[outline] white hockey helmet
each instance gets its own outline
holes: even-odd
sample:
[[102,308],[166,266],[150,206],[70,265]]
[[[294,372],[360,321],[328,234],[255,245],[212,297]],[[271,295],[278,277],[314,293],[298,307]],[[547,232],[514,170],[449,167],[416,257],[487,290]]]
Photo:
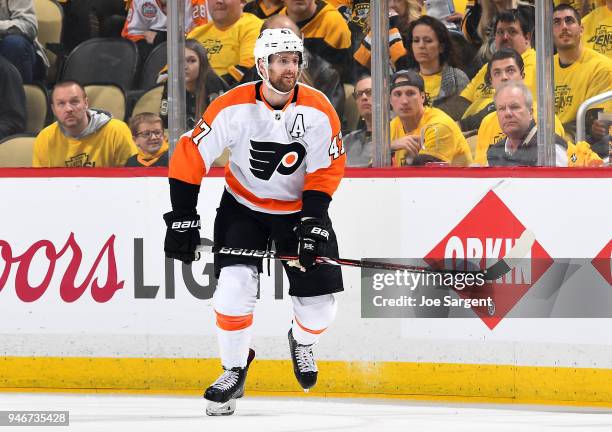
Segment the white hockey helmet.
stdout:
[[270,86],[268,77],[264,76],[261,71],[259,65],[259,59],[263,60],[263,64],[266,71],[269,69],[269,59],[270,55],[286,52],[297,52],[300,57],[300,70],[306,67],[303,54],[304,48],[303,42],[291,29],[285,28],[276,28],[274,29],[266,29],[262,31],[255,43],[254,54],[256,65],[256,69],[259,75],[269,87],[278,92],[283,93]]

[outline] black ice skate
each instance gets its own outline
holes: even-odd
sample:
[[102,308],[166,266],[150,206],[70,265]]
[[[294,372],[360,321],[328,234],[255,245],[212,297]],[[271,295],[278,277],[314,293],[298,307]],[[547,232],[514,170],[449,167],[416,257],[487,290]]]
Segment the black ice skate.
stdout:
[[299,383],[306,392],[316,384],[318,371],[312,351],[312,345],[301,345],[293,338],[292,331],[290,329],[288,336],[290,351],[295,375]]
[[250,348],[246,367],[242,368],[236,367],[229,369],[224,368],[223,374],[210,386],[206,390],[203,397],[209,401],[206,410],[206,414],[210,416],[231,415],[234,413],[236,405],[236,399],[241,398],[244,394],[244,389],[248,368],[255,356],[255,351]]

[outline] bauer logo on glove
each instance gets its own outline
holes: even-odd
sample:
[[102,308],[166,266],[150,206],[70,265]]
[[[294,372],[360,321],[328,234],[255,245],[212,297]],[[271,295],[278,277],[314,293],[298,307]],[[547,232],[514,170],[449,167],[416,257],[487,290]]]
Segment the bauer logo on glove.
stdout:
[[190,228],[195,228],[200,229],[201,227],[201,223],[199,219],[198,220],[184,221],[177,221],[172,223],[171,229],[175,230],[179,232],[185,232]]
[[325,238],[325,239],[329,240],[329,234],[328,230],[322,228],[317,226],[312,227],[312,228],[310,233],[314,235],[320,235],[320,236]]

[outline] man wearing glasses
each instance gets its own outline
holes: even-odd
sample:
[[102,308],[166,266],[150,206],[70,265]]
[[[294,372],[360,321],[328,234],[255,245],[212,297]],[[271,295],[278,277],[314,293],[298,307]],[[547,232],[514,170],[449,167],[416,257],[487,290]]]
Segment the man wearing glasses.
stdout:
[[129,158],[126,164],[127,167],[139,167],[168,166],[168,144],[164,136],[164,132],[161,118],[156,114],[148,112],[144,112],[131,117],[129,125],[135,143],[139,153]]
[[372,102],[371,98],[372,94],[372,81],[370,75],[365,75],[356,81],[353,95],[355,99],[358,112],[361,119],[359,125],[363,126],[344,137],[344,145],[347,155],[346,165],[350,167],[368,167],[372,164]]
[[77,81],[64,81],[56,84],[51,92],[51,107],[57,121],[42,130],[35,139],[32,166],[37,167],[122,167],[131,156],[137,153],[130,131],[126,124],[122,121],[112,118],[111,114],[97,109],[90,109],[88,99],[83,87]]

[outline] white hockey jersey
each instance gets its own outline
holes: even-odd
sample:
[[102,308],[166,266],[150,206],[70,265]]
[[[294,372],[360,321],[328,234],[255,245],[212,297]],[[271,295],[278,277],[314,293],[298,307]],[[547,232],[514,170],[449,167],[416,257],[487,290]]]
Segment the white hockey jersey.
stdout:
[[262,96],[262,81],[243,84],[233,89],[213,101],[193,130],[186,133],[180,138],[170,162],[169,177],[193,184],[199,185],[215,159],[219,156],[226,147],[230,149],[230,157],[225,169],[226,188],[239,202],[256,211],[279,214],[299,212],[302,207],[302,192],[307,190],[320,191],[332,196],[337,188],[344,173],[345,157],[338,116],[328,99],[319,91],[311,87],[301,84],[296,87],[291,98],[283,108],[278,110],[270,106]]
[[[167,29],[167,17],[164,6],[157,0],[133,0],[130,4],[127,17],[122,33],[122,37],[135,41],[143,39],[145,31],[160,31],[165,32]],[[185,0],[185,25],[186,33],[190,32],[194,27],[206,24],[208,20],[207,0]]]

